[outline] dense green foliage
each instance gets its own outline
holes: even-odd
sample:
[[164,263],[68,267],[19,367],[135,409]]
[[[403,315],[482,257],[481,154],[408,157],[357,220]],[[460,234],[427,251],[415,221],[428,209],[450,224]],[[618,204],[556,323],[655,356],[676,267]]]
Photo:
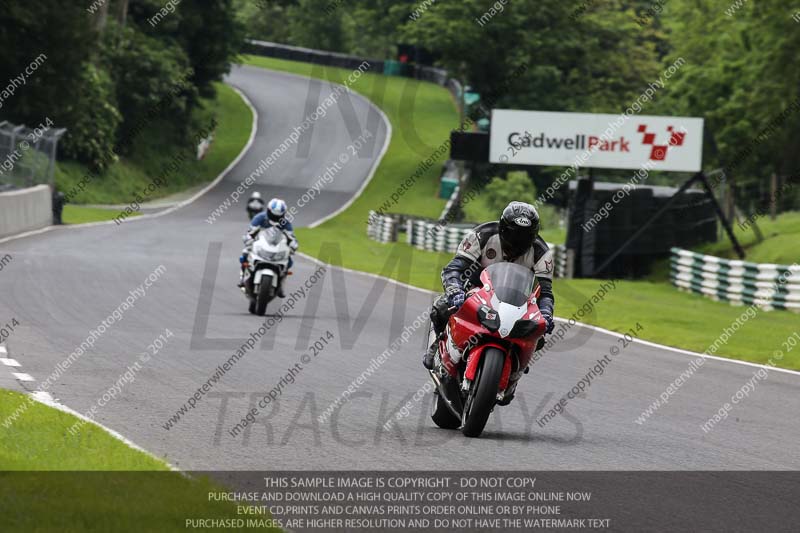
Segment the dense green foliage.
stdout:
[[[191,110],[200,103],[200,96],[213,96],[213,82],[221,80],[241,44],[242,34],[233,9],[233,0],[198,0],[190,2],[169,3],[158,0],[110,0],[99,2],[58,2],[54,0],[40,0],[36,2],[8,2],[0,12],[0,45],[4,52],[0,67],[0,79],[9,80],[25,76],[14,96],[4,99],[0,112],[3,119],[36,126],[49,117],[57,127],[68,129],[61,145],[63,156],[89,165],[95,170],[103,170],[127,152],[144,126],[156,120],[168,125],[176,143],[189,139]],[[29,66],[36,58],[40,58],[36,69]]]
[[706,117],[706,129],[713,133],[717,146],[706,143],[705,157],[708,166],[727,166],[740,185],[752,192],[764,185],[772,172],[784,175],[796,175],[800,167],[800,153],[796,149],[800,126],[800,23],[791,17],[799,9],[779,0],[747,3],[737,10],[731,11],[731,2],[724,0],[670,2],[665,17],[671,44],[670,57],[683,56],[688,62],[667,88],[667,97],[661,102],[660,111]]
[[187,57],[179,47],[164,47],[158,39],[141,32],[136,31],[130,27],[118,28],[108,34],[109,45],[105,49],[107,66],[114,79],[116,87],[125,89],[117,92],[117,105],[125,120],[118,132],[118,138],[124,141],[118,144],[118,151],[129,153],[137,124],[147,120],[151,109],[157,108],[165,116],[170,117],[177,123],[184,123],[198,89],[189,82],[192,72]]
[[[706,118],[705,169],[725,167],[736,180],[738,204],[746,209],[769,192],[768,179],[773,172],[786,177],[800,172],[800,151],[795,149],[800,131],[800,9],[779,0],[735,3],[730,0],[520,0],[497,2],[493,0],[437,0],[433,1],[347,0],[237,0],[249,37],[381,58],[396,58],[398,43],[414,44],[430,51],[438,64],[485,96],[487,107],[617,113],[626,110],[649,85],[665,77],[666,70],[680,60],[678,69],[642,108],[641,114],[698,116]],[[531,176],[538,189],[552,182],[553,174],[564,169],[531,169]],[[653,173],[651,181],[661,184],[676,183],[676,175]],[[614,179],[615,173],[607,170],[602,176]]]
[[536,191],[525,174],[521,172],[510,172],[506,180],[498,177],[493,178],[485,187],[483,194],[486,198],[486,203],[491,213],[500,213],[511,201],[518,201],[530,203],[534,203],[536,199]]
[[93,168],[102,169],[115,161],[116,157],[112,152],[116,131],[122,121],[122,116],[114,104],[114,85],[108,73],[91,63],[85,63],[75,80],[76,85],[81,87],[82,91],[79,97],[65,100],[58,105],[64,113],[53,120],[59,126],[69,125],[68,132],[61,145],[61,153],[66,157],[83,161]]

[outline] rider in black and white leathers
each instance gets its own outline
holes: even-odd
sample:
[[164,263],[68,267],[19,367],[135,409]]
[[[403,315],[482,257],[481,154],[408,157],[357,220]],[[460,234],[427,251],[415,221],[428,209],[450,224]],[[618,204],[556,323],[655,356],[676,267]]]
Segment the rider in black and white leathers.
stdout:
[[552,290],[552,282],[554,267],[553,253],[539,234],[539,217],[533,205],[521,202],[512,202],[504,210],[499,222],[488,222],[475,227],[461,242],[454,257],[444,268],[441,276],[445,293],[435,300],[431,312],[433,335],[431,347],[424,355],[423,362],[427,369],[432,367],[438,339],[444,331],[449,317],[463,303],[468,290],[480,284],[480,274],[484,268],[494,263],[508,261],[533,269],[541,289],[538,306],[547,323],[547,333],[553,329],[554,296]]

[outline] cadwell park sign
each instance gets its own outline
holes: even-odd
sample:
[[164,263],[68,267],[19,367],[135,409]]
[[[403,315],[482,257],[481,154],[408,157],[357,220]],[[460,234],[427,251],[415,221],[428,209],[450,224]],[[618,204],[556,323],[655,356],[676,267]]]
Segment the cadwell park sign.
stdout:
[[564,166],[625,169],[638,169],[644,167],[650,170],[696,172],[702,170],[703,118],[552,112],[495,109],[492,113],[490,140],[490,162],[519,165]]

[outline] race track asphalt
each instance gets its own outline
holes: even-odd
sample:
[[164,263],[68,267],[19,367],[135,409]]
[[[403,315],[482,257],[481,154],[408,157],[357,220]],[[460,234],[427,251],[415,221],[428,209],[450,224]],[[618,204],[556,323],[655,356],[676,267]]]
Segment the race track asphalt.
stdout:
[[[205,220],[331,91],[329,84],[249,67],[235,67],[227,81],[247,95],[259,113],[258,128],[252,147],[220,184],[192,204],[164,216],[129,223],[57,230],[0,244],[0,250],[14,258],[0,273],[0,324],[15,318],[22,324],[7,342],[8,351],[37,382],[17,385],[32,391],[161,264],[165,269],[157,281],[59,378],[50,391],[57,400],[82,413],[89,409],[167,328],[173,333],[166,346],[138,371],[133,382],[124,384],[120,395],[98,410],[96,420],[184,470],[307,470],[311,469],[488,470],[544,469],[605,470],[792,470],[800,468],[799,439],[800,375],[772,371],[707,434],[700,427],[760,369],[711,359],[642,425],[634,419],[688,367],[691,356],[637,343],[624,347],[616,336],[579,327],[534,365],[511,406],[496,409],[482,439],[465,439],[460,432],[437,429],[429,419],[430,393],[416,403],[411,397],[429,382],[419,360],[427,332],[423,325],[362,383],[352,398],[324,422],[317,419],[389,344],[429,306],[432,295],[366,275],[331,268],[278,324],[168,430],[164,425],[263,321],[247,313],[246,301],[236,286],[241,237],[246,225],[243,202],[234,205],[211,225]],[[370,131],[375,143],[346,163],[319,197],[298,211],[297,225],[308,225],[340,208],[365,181],[389,131],[379,113],[364,99],[350,95],[351,112],[336,106],[266,171],[255,187],[266,196],[283,196],[292,207],[363,131]],[[301,360],[309,345],[330,332],[335,339],[313,357],[249,427],[234,438],[228,431]],[[582,396],[569,401],[564,414],[541,426],[536,422],[614,346],[622,349]],[[299,256],[288,289],[297,290],[319,266]],[[388,428],[383,425],[410,400],[409,414]],[[777,349],[782,339],[765,339],[765,349]],[[327,244],[347,254],[347,242]]]

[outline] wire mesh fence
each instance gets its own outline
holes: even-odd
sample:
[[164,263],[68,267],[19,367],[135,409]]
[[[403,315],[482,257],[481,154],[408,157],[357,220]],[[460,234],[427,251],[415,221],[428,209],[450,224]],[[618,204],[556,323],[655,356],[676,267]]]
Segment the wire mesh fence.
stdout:
[[0,122],[0,192],[7,190],[26,188],[41,184],[53,185],[56,155],[59,138],[67,131],[63,129],[54,129],[51,122],[48,118],[45,122],[33,128],[13,124],[7,121]]

